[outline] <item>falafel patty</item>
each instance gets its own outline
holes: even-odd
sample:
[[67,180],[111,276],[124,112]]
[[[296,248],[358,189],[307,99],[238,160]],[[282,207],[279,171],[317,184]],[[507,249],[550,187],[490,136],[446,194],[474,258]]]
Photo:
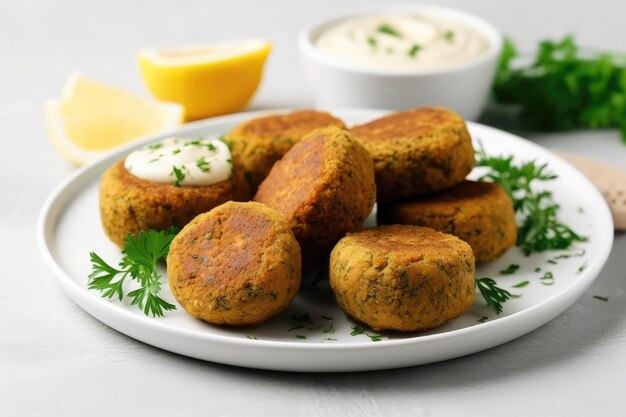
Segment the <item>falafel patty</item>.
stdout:
[[442,232],[454,235],[468,243],[472,248],[476,261],[487,261],[496,259],[515,244],[517,232],[514,209],[511,199],[500,185],[478,181],[464,181],[454,187],[426,196],[409,200],[378,205],[378,220],[380,224],[405,224],[429,227]]
[[303,250],[319,253],[330,250],[335,243],[348,232],[357,230],[370,213],[375,202],[376,192],[372,160],[367,152],[352,136],[348,131],[335,127],[327,127],[315,130],[309,134],[289,151],[274,166],[268,176],[261,184],[253,200],[278,210],[285,216]]
[[227,180],[208,186],[183,186],[177,187],[172,184],[159,183],[142,179],[131,174],[124,166],[124,160],[121,160],[108,169],[101,178],[99,193],[99,201],[102,224],[105,232],[110,239],[121,248],[124,246],[124,239],[127,234],[149,229],[164,230],[172,226],[182,228],[197,215],[207,211],[227,201],[245,201],[250,199],[250,189],[240,169],[236,169],[234,174]]
[[419,195],[450,187],[462,181],[474,166],[474,152],[469,133],[463,119],[455,113],[444,108],[426,107],[400,112],[396,112],[362,125],[354,126],[351,130],[355,137],[368,150],[374,161],[379,203]]
[[251,184],[253,192],[269,173],[274,163],[278,160],[307,134],[314,129],[328,126],[345,127],[342,121],[328,113],[310,110],[302,110],[285,114],[268,116],[255,118],[237,126],[227,135],[227,140],[232,143],[232,152],[242,161],[243,167]]
[[339,306],[351,317],[366,324],[375,330],[415,331],[431,329],[459,316],[473,303],[475,291],[475,273],[474,258],[470,246],[456,237],[427,228],[415,226],[393,225],[373,228],[349,234],[338,242],[330,256],[329,281]]
[[254,202],[240,203],[228,202],[206,213],[199,215],[182,230],[172,242],[167,260],[167,271],[170,288],[174,296],[189,314],[212,324],[237,326],[258,324],[277,314],[291,304],[299,289],[301,276],[301,257],[300,248],[284,218],[275,210]]

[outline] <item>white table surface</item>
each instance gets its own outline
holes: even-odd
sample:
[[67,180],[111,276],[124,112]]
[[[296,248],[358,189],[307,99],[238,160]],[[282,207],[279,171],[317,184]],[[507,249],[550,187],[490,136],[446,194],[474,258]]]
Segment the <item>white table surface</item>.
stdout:
[[[35,222],[45,196],[74,169],[51,149],[44,126],[43,103],[46,98],[58,96],[69,72],[80,68],[87,76],[145,95],[133,55],[139,48],[258,36],[268,38],[275,44],[262,85],[250,109],[312,105],[311,94],[300,73],[295,35],[305,22],[341,7],[347,9],[367,1],[128,1],[79,1],[57,0],[53,2],[4,1],[0,13],[0,142],[3,146],[0,156],[0,228],[5,238],[0,240],[0,416],[138,416],[142,415],[215,416],[452,416],[494,415],[607,416],[624,415],[624,393],[626,389],[626,234],[616,234],[614,249],[604,270],[586,294],[560,317],[524,337],[481,353],[450,361],[406,369],[354,374],[295,374],[249,370],[193,360],[153,348],[113,331],[81,310],[56,285],[35,244]],[[575,33],[582,44],[616,50],[624,49],[626,2],[604,0],[548,1],[436,1],[476,13],[489,20],[529,51],[539,39]],[[518,132],[549,148],[562,149],[626,167],[626,147],[615,130],[545,134],[523,131],[516,123],[490,113],[481,121]],[[593,294],[609,296],[609,303],[594,299]]]

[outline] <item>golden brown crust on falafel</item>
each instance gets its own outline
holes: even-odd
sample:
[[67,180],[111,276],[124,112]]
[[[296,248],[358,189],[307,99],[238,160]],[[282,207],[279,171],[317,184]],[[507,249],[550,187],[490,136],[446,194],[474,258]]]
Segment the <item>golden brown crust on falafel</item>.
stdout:
[[375,330],[413,331],[431,329],[459,316],[473,303],[475,290],[475,269],[472,251],[468,244],[451,235],[444,234],[428,228],[413,226],[393,225],[373,228],[349,234],[338,242],[330,255],[329,280],[339,306],[351,317],[366,324]]
[[366,150],[347,131],[334,127],[328,127],[313,131],[294,147],[274,166],[254,197],[254,201],[260,202],[279,211],[286,217],[298,241],[305,250],[320,252],[330,249],[347,232],[357,230],[372,210],[376,194],[372,161]]
[[293,300],[299,290],[301,275],[301,257],[300,248],[284,218],[276,211],[261,204],[252,202],[242,203],[228,202],[206,213],[199,215],[182,230],[172,242],[167,260],[167,273],[171,291],[183,308],[193,316],[213,324],[237,326],[259,324],[286,308]]
[[345,127],[342,121],[336,118],[329,113],[311,110],[301,110],[285,114],[273,115],[255,118],[238,125],[226,136],[232,144],[232,151],[242,162],[244,169],[248,174],[254,191],[269,173],[274,163],[278,160],[307,134],[314,129],[328,126]]
[[418,195],[452,186],[462,181],[474,166],[474,153],[469,133],[463,119],[455,113],[444,108],[426,107],[400,112],[396,112],[362,125],[354,126],[351,130],[357,140],[363,144],[374,160],[378,193],[378,200],[383,202]]
[[133,175],[126,169],[122,160],[110,167],[103,175],[100,182],[99,199],[101,218],[104,230],[108,237],[119,246],[123,248],[125,236],[130,233],[136,234],[141,230],[163,230],[173,226],[182,228],[197,215],[230,200],[247,201],[250,197],[249,186],[243,177],[241,169],[236,169],[235,174],[230,179],[208,186],[185,186],[177,187],[172,184],[158,183],[141,179]]
[[472,248],[476,261],[487,261],[496,259],[515,244],[517,231],[512,201],[501,186],[489,182],[464,181],[453,187],[424,197],[378,205],[378,221],[382,224],[405,224],[429,227],[445,233],[453,234],[468,243]]

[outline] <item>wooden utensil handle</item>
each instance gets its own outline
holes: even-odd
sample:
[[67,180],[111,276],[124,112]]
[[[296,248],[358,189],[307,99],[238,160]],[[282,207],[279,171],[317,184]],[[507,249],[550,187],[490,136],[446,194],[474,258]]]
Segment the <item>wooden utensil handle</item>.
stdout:
[[613,216],[614,222],[614,226],[616,230],[626,230],[626,171],[598,161],[587,158],[560,152],[558,154],[577,168],[586,175],[603,194],[609,206]]

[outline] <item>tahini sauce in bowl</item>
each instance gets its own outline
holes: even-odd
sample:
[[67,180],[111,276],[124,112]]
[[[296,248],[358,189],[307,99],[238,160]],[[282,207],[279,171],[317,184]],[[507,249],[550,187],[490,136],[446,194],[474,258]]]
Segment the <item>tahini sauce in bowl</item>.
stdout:
[[327,28],[315,39],[314,44],[317,49],[328,56],[369,69],[410,71],[415,70],[432,70],[452,68],[464,65],[478,58],[490,49],[490,44],[486,37],[477,30],[461,22],[427,14],[412,14],[408,13],[386,14],[381,13],[358,16],[343,20]]

